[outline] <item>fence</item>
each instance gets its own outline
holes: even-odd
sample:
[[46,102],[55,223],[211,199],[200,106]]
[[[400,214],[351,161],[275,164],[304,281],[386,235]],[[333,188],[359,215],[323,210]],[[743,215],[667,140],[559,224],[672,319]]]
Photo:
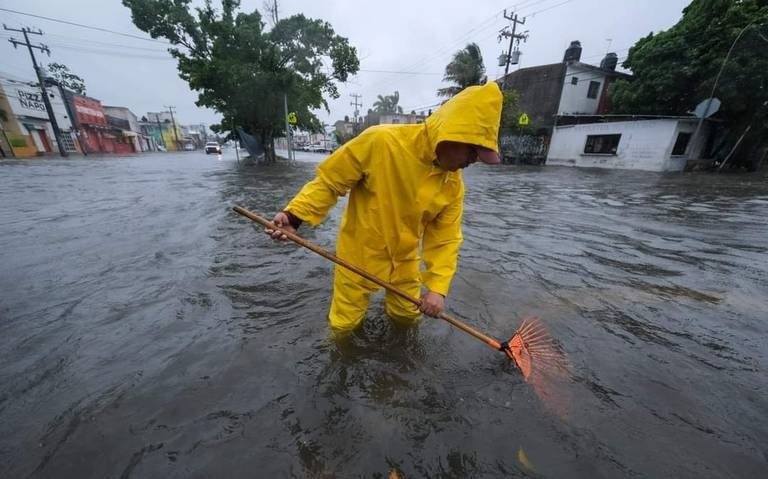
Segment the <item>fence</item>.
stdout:
[[499,138],[500,153],[504,163],[521,164],[530,164],[537,165],[544,164],[547,156],[550,138],[548,135],[512,135],[503,133]]

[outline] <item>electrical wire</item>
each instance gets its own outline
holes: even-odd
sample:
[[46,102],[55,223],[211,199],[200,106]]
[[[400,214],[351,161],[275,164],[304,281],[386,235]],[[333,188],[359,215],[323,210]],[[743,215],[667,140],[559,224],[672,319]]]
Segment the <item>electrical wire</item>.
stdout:
[[[429,64],[440,59],[440,55],[452,50],[458,45],[465,42],[474,32],[488,27],[489,21],[495,21],[502,12],[502,9],[478,24],[459,39],[426,56],[421,58],[416,62],[401,70],[410,70],[417,67]],[[532,3],[529,1],[515,6],[521,15],[527,9],[551,0],[537,0]],[[562,2],[524,15],[531,16],[551,10],[572,2],[573,0],[567,0]],[[385,80],[390,80],[387,77],[372,85],[368,88],[373,90],[381,85]],[[486,40],[492,36],[496,36],[498,33],[494,27],[494,31],[489,35],[482,37],[481,41]]]
[[117,31],[78,23],[54,18],[5,8],[0,7],[0,11],[3,11],[36,18],[58,23],[65,24],[82,28],[128,37],[151,42],[159,43],[167,45],[169,44],[168,42]]

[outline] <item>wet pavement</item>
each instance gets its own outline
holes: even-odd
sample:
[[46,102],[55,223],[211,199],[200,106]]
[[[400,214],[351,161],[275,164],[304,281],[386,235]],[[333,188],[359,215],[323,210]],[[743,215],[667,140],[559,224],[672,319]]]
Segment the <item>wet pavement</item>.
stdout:
[[[342,346],[329,339],[326,317],[331,291],[331,264],[308,251],[268,241],[255,225],[230,211],[236,203],[263,214],[276,212],[312,175],[316,164],[305,162],[269,166],[193,152],[126,157],[0,161],[0,477],[385,477],[395,468],[406,477],[594,477],[759,478],[768,470],[768,307],[768,181],[760,175],[661,174],[619,171],[473,166],[466,173],[465,240],[448,305],[451,312],[492,335],[507,337],[527,314],[540,315],[567,358],[569,365],[546,382],[527,384],[505,358],[439,320],[425,319],[417,330],[393,329],[375,297],[363,328]],[[338,206],[321,228],[301,230],[308,239],[332,250],[342,208]]]

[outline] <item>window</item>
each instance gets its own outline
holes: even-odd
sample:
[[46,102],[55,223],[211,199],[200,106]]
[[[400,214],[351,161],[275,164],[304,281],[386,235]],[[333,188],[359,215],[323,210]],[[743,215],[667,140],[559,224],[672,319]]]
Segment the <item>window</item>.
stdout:
[[589,87],[587,97],[592,99],[596,99],[601,85],[601,83],[596,81],[591,81],[589,85]]
[[577,85],[579,81],[578,79],[579,78],[574,76],[574,77],[571,78],[571,84],[573,85]]
[[687,132],[679,132],[678,136],[672,151],[672,156],[678,156],[685,155],[689,143],[692,136],[692,134]]
[[621,138],[621,134],[614,134],[612,135],[588,135],[584,149],[584,154],[601,154],[616,155],[619,144]]

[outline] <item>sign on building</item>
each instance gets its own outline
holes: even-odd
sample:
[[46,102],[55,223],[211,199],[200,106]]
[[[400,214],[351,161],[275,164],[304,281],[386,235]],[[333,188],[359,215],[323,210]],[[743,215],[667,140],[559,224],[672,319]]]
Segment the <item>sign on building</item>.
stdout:
[[43,119],[48,121],[48,116],[42,95],[42,91],[38,88],[26,85],[15,85],[12,87],[7,87],[9,93],[7,97],[13,112],[16,116]]
[[101,103],[97,100],[79,95],[74,95],[73,98],[74,109],[79,122],[83,124],[106,126],[107,124],[106,118]]

